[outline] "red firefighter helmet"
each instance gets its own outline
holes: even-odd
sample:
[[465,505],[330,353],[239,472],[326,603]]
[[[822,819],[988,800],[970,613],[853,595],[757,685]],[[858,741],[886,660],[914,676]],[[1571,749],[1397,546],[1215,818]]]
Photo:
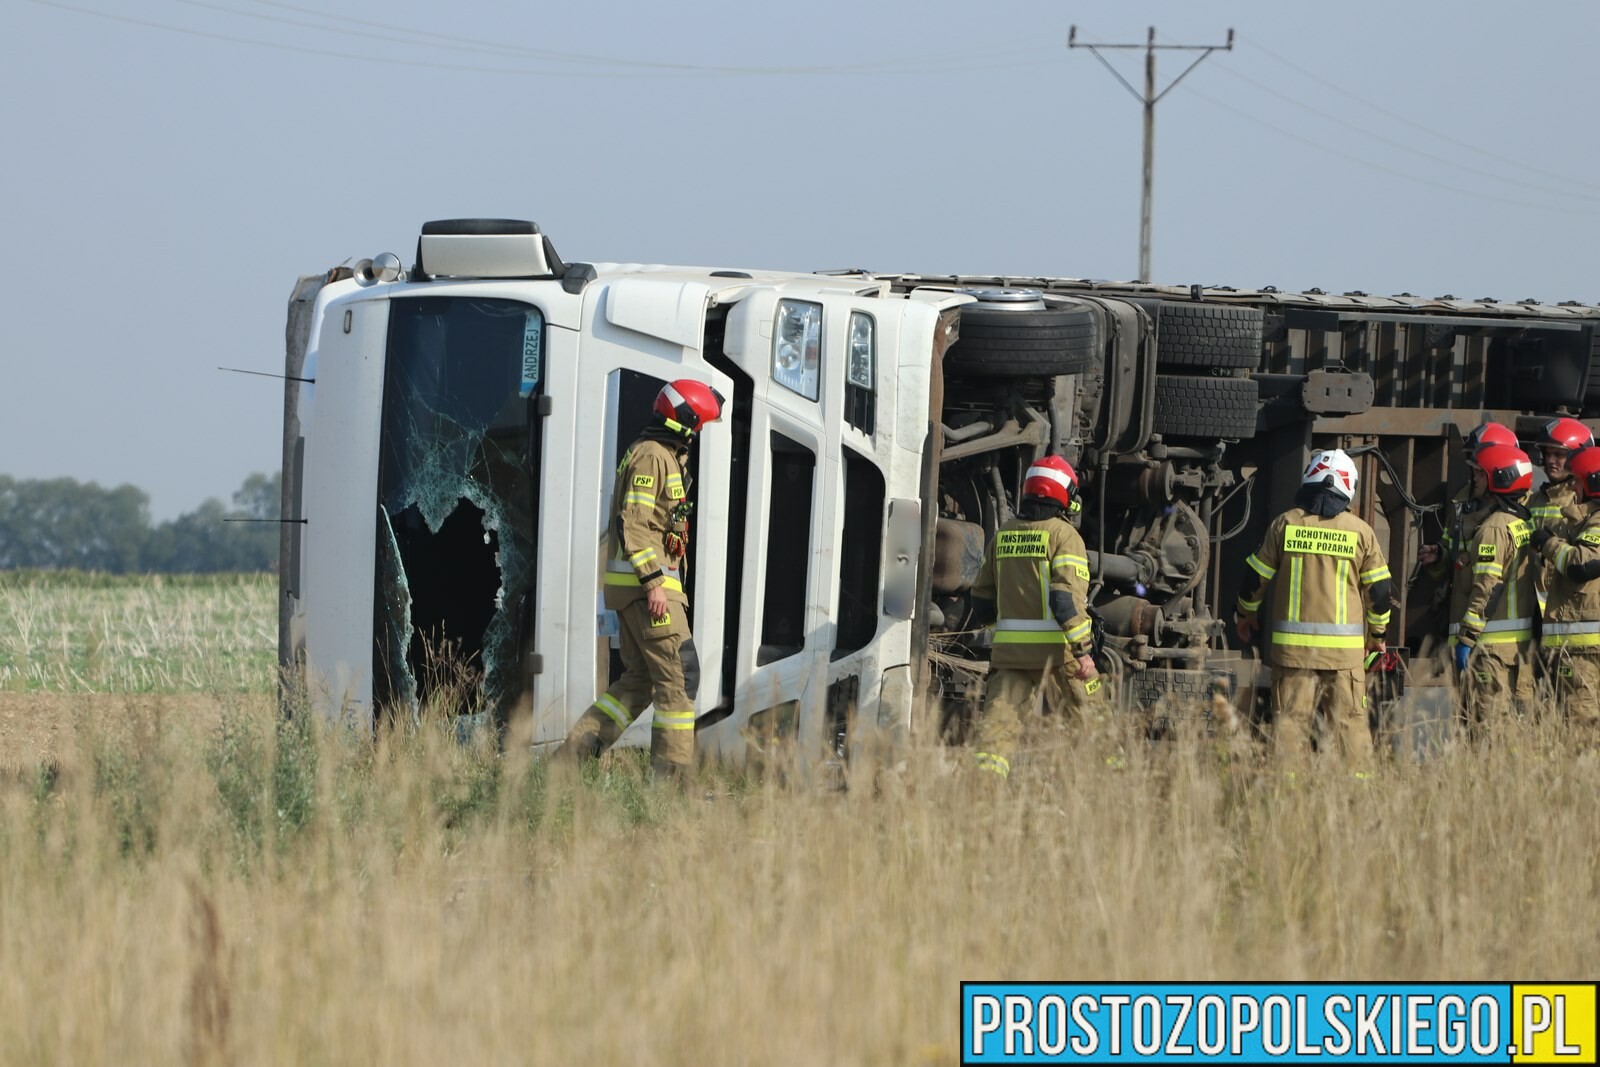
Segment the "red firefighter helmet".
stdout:
[[691,379],[678,379],[667,384],[659,392],[654,405],[654,412],[665,420],[669,427],[688,435],[698,432],[707,424],[719,421],[724,400],[719,392],[705,383]]
[[1464,445],[1469,459],[1484,448],[1494,445],[1504,445],[1519,448],[1519,440],[1514,432],[1502,424],[1495,422],[1486,422],[1470,432],[1465,438]]
[[1071,465],[1064,459],[1058,456],[1044,456],[1028,468],[1023,485],[1023,495],[1045,498],[1069,510],[1078,491],[1078,479]]
[[1477,464],[1486,474],[1488,491],[1497,495],[1512,496],[1529,491],[1532,486],[1533,465],[1525,452],[1518,448],[1504,445],[1493,445],[1481,450],[1476,457]]
[[1600,497],[1600,448],[1591,446],[1576,451],[1568,460],[1568,468],[1574,480],[1580,488],[1583,499],[1588,500]]
[[1538,440],[1538,447],[1566,449],[1570,451],[1594,445],[1594,437],[1589,428],[1577,420],[1569,417],[1560,417],[1548,421],[1541,430]]

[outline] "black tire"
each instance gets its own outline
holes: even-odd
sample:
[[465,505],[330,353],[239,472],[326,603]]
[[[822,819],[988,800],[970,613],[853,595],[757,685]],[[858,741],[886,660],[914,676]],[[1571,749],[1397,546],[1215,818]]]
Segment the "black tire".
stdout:
[[972,304],[961,308],[960,337],[945,353],[946,376],[966,378],[1032,378],[1081,373],[1095,369],[1099,360],[1099,333],[1093,310],[1083,307],[1027,311],[1004,310]]
[[1157,308],[1157,367],[1194,368],[1258,369],[1263,352],[1264,313],[1259,309],[1216,304],[1162,301]]
[[1168,436],[1243,440],[1255,436],[1259,392],[1257,383],[1253,379],[1228,377],[1160,376],[1156,380],[1154,423],[1155,432]]

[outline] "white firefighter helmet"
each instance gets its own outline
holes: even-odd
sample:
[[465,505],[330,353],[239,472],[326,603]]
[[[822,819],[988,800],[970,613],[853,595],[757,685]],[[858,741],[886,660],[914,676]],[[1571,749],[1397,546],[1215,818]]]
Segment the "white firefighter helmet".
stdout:
[[1302,476],[1302,485],[1327,485],[1347,500],[1352,500],[1358,481],[1357,468],[1350,456],[1341,449],[1319,451],[1313,455]]

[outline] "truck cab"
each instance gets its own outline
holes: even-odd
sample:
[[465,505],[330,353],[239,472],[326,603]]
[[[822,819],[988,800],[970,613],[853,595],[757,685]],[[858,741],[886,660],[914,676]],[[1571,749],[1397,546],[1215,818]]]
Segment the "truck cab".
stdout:
[[[932,371],[945,309],[971,299],[943,292],[906,298],[870,276],[563,262],[531,222],[462,220],[424,225],[414,269],[400,272],[389,260],[303,281],[293,302],[286,418],[286,485],[280,657],[322,715],[367,725],[384,713],[418,714],[434,698],[464,703],[467,713],[498,724],[521,724],[535,747],[555,745],[612,677],[615,621],[600,600],[612,475],[667,380],[690,376],[710,383],[729,399],[723,422],[700,434],[691,453],[693,518],[686,577],[700,662],[695,698],[702,749],[738,758],[754,728],[823,745],[857,707],[875,708],[875,720],[908,728]],[[648,716],[640,716],[624,743],[648,738]]]

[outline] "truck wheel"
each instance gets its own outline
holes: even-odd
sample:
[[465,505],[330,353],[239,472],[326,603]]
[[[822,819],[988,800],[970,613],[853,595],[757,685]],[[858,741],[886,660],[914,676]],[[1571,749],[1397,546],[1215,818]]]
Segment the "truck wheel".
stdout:
[[1193,302],[1162,301],[1157,308],[1157,367],[1188,368],[1258,368],[1262,357],[1264,313],[1259,309]]
[[969,305],[961,307],[960,338],[946,351],[945,366],[947,376],[966,378],[1029,378],[1081,373],[1092,370],[1098,365],[1099,340],[1094,311],[1084,307],[1037,310],[1011,310]]
[[1166,436],[1241,439],[1251,438],[1255,435],[1259,385],[1252,379],[1227,377],[1163,376],[1157,378],[1155,390],[1154,430]]

